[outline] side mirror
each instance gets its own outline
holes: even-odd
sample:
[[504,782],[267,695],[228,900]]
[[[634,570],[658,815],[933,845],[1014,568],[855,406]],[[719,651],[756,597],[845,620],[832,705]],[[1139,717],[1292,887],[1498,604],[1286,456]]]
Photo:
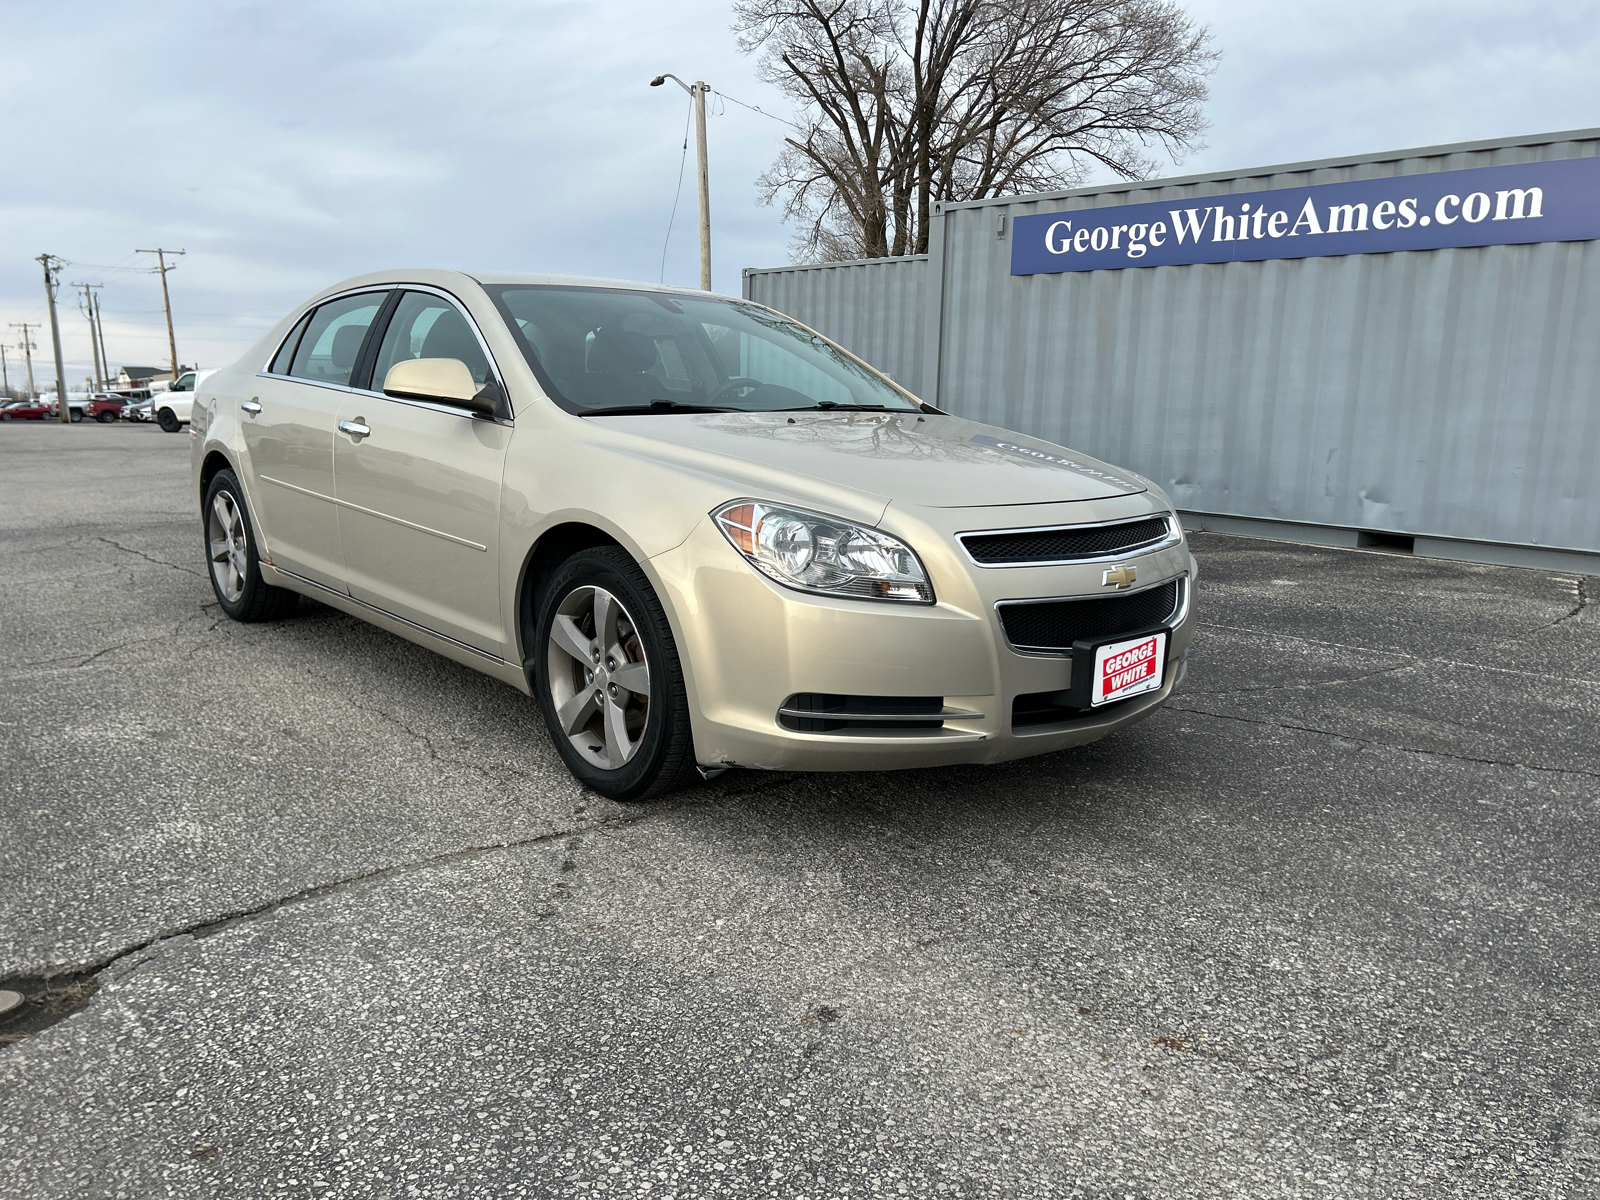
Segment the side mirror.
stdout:
[[427,400],[459,407],[475,413],[492,416],[496,410],[494,395],[497,389],[490,387],[480,389],[466,363],[454,358],[404,359],[390,367],[383,384],[384,394],[400,398]]

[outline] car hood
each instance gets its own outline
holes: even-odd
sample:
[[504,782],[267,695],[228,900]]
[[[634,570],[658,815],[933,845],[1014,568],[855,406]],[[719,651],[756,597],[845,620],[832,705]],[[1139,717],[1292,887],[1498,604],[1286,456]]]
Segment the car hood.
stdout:
[[591,422],[699,453],[795,474],[906,504],[940,508],[957,508],[1084,501],[1145,492],[1145,484],[1133,474],[1048,442],[943,414],[824,412],[629,415],[584,418]]

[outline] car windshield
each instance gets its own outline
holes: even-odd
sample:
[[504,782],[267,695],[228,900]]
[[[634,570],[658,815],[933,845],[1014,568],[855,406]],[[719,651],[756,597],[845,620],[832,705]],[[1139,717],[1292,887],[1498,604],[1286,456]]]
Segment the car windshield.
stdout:
[[504,286],[487,288],[548,394],[569,411],[581,414],[716,411],[793,411],[819,409],[917,411],[918,405],[882,377],[792,321],[751,304],[731,300],[608,288],[552,286]]

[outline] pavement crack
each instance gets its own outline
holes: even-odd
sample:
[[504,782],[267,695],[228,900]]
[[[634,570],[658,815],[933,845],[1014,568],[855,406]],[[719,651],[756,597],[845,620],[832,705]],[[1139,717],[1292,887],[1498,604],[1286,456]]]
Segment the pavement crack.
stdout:
[[1579,576],[1576,581],[1577,603],[1569,612],[1544,626],[1540,626],[1530,633],[1536,633],[1546,629],[1555,627],[1580,616],[1593,602],[1589,595],[1589,584],[1600,584],[1600,578],[1584,576]]
[[[131,639],[105,647],[78,659],[65,669],[79,669],[107,654],[123,648],[153,642],[170,640],[165,637]],[[68,655],[49,659],[31,661],[21,664],[26,667],[40,667],[69,662],[74,656]]]
[[1482,765],[1490,765],[1562,775],[1600,779],[1600,772],[1571,768],[1560,768],[1518,761],[1472,756],[1441,750],[1407,746],[1380,739],[1306,725],[1215,712],[1207,709],[1190,708],[1168,702],[1161,711],[1180,712],[1211,717],[1217,719],[1335,738],[1365,746],[1380,746],[1397,752],[1442,758]]
[[533,779],[533,774],[503,761],[492,768],[468,759],[454,757],[440,752],[431,736],[414,728],[401,718],[377,706],[362,704],[352,699],[348,701],[349,705],[359,711],[368,713],[388,722],[401,730],[422,748],[430,760],[439,764],[468,770],[487,780],[495,779],[497,773],[509,774],[521,779]]
[[528,837],[463,848],[363,872],[302,889],[247,908],[243,908],[155,935],[80,970],[43,975],[0,978],[0,988],[20,991],[28,1000],[18,1015],[7,1020],[0,1046],[15,1044],[86,1007],[103,982],[123,978],[153,956],[150,952],[164,944],[201,939],[287,908],[318,900],[350,889],[507,850],[516,850],[594,834],[604,834],[662,819],[688,810],[710,806],[727,797],[719,795],[700,799],[687,798],[674,805],[653,805],[629,815],[596,820]]
[[120,551],[143,559],[153,564],[162,566],[188,574],[204,577],[206,573],[155,557],[137,549],[125,546],[111,538],[96,534],[96,539],[111,546]]
[[1301,683],[1292,683],[1241,687],[1209,691],[1198,691],[1185,688],[1182,694],[1193,696],[1218,696],[1292,690],[1311,690],[1363,681],[1381,675],[1411,669],[1426,663],[1413,657],[1410,661],[1394,664],[1352,676]]

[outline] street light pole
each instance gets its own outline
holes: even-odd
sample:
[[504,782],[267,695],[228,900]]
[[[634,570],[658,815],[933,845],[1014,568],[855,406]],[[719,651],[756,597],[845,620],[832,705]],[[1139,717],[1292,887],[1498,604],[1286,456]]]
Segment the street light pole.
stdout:
[[705,98],[710,86],[701,80],[689,85],[674,75],[667,73],[654,78],[649,86],[660,86],[669,78],[689,93],[694,102],[696,123],[700,226],[701,290],[712,291],[708,161]]

